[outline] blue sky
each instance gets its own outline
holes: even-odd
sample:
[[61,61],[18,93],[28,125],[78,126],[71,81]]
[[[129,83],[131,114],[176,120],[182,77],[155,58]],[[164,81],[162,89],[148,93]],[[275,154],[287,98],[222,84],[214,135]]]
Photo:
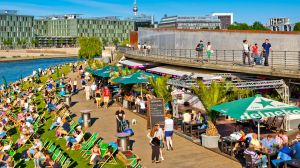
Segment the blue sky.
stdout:
[[[139,9],[139,13],[154,15],[157,21],[165,14],[170,15],[205,15],[214,12],[234,12],[234,21],[251,23],[257,20],[265,24],[270,17],[289,17],[292,22],[300,21],[300,0],[175,0],[137,0],[137,4]],[[76,13],[83,14],[84,17],[105,16],[128,16],[132,15],[133,0],[0,0],[0,9],[12,9],[19,10],[19,14],[28,14],[38,16],[42,16],[55,14]]]

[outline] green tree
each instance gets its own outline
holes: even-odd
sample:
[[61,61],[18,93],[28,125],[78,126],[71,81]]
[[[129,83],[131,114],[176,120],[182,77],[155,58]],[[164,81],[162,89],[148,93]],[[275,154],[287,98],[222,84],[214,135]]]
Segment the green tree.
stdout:
[[245,24],[247,23],[243,23],[233,22],[235,23],[231,25],[227,28],[230,30],[270,30],[264,26],[261,22],[257,21],[255,22],[251,25]]
[[79,47],[80,45],[79,53],[79,57],[81,58],[92,59],[96,56],[100,56],[102,53],[102,44],[100,40],[98,38],[94,37],[80,37],[79,40]]
[[209,121],[208,128],[206,134],[209,136],[214,136],[218,134],[218,132],[214,125],[218,116],[219,113],[214,111],[210,110],[210,107],[213,106],[226,102],[234,100],[240,98],[251,96],[254,92],[247,90],[241,90],[232,86],[230,83],[221,82],[219,83],[213,81],[210,86],[205,85],[202,81],[197,81],[197,86],[193,86],[193,90],[198,97],[199,99],[202,103],[209,117],[210,123]]
[[58,40],[60,41],[58,42],[59,44],[58,45],[62,47],[64,42],[62,38]]
[[152,86],[154,89],[154,94],[157,98],[161,98],[163,99],[165,103],[167,103],[172,100],[171,92],[170,88],[169,88],[167,83],[169,79],[169,76],[164,76],[156,78],[151,77],[149,78],[149,82]]
[[129,39],[127,38],[121,42],[120,45],[120,46],[124,47],[130,43]]
[[300,31],[300,22],[298,22],[296,23],[295,24],[293,31]]
[[52,47],[54,43],[52,39],[48,39],[48,46],[51,47]]
[[234,24],[228,26],[228,29],[231,30],[250,30],[251,28],[251,26],[247,25],[249,24],[243,23],[234,22]]
[[109,41],[105,38],[103,38],[102,41],[102,43],[104,47],[107,46],[108,42]]
[[37,47],[38,43],[37,39],[33,38],[31,41],[32,46]]
[[72,41],[71,42],[73,46],[76,46],[77,41],[76,38],[72,38]]
[[252,28],[254,30],[270,30],[264,26],[261,22],[257,21],[253,23]]
[[119,39],[118,38],[114,38],[112,42],[113,42],[114,45],[118,45],[119,43]]
[[9,46],[10,46],[14,43],[13,42],[11,38],[7,38],[9,39],[4,39],[3,44]]

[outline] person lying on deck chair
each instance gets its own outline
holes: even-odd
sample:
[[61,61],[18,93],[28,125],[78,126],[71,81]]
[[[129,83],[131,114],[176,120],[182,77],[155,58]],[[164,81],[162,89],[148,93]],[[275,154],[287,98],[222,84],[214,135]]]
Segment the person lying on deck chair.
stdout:
[[57,133],[58,137],[62,137],[63,135],[67,135],[70,131],[71,130],[70,125],[68,121],[65,120],[67,119],[63,119],[62,122],[63,123],[61,127],[59,127],[59,130],[58,128]]
[[65,137],[67,142],[66,146],[69,148],[69,147],[74,148],[75,143],[76,144],[78,144],[82,141],[84,134],[81,128],[81,126],[79,126],[76,129],[75,133],[74,131],[74,137],[72,136],[67,136]]

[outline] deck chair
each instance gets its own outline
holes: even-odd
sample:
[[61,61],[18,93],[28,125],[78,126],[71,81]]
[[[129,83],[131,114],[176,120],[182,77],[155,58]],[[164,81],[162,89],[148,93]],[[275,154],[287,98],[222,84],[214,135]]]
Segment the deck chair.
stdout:
[[49,147],[48,151],[50,154],[53,153],[56,148],[57,147],[53,144]]
[[61,150],[60,149],[56,149],[54,153],[51,158],[53,158],[51,159],[55,161],[60,159],[61,154]]
[[284,122],[284,118],[286,117],[282,116],[277,116],[275,120],[273,126],[272,124],[271,128],[275,128],[275,130],[280,130]]
[[54,143],[50,140],[48,144],[43,147],[48,150],[49,150],[49,149],[53,144]]
[[81,144],[81,152],[88,150],[92,147],[90,146],[93,146],[97,139],[98,133],[93,133],[93,135],[85,142]]
[[[86,150],[83,156],[84,157],[88,156],[87,157],[88,160],[89,156],[91,156],[92,152],[91,150],[90,150],[87,151]],[[101,147],[102,143],[103,143],[103,139],[99,139],[101,140],[98,140],[97,144]]]
[[62,166],[62,168],[68,168],[71,164],[71,160],[68,158],[64,163]]
[[[118,147],[112,147],[112,151],[108,158],[103,162],[100,162],[100,166],[101,164],[100,168],[101,168],[107,164],[111,164],[116,165],[117,163],[116,158],[115,160],[115,156],[114,156],[118,149]],[[105,154],[104,152],[103,156],[103,158]],[[102,151],[101,154],[102,156]],[[101,148],[100,149],[101,151]]]
[[95,138],[90,140],[87,144],[88,145],[86,145],[82,147],[81,148],[81,152],[84,152],[82,156],[84,156],[86,151],[90,150],[94,145],[97,140],[97,137],[95,137]]
[[63,165],[67,158],[65,155],[62,155],[59,161],[60,165]]

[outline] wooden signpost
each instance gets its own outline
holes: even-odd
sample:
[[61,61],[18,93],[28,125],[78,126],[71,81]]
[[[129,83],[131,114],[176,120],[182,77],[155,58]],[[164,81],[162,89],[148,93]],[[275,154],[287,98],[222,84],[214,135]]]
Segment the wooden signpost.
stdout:
[[158,123],[159,124],[162,126],[164,125],[165,115],[164,104],[164,100],[162,99],[150,99],[148,102],[148,107],[147,124],[147,128],[150,129],[156,124]]

